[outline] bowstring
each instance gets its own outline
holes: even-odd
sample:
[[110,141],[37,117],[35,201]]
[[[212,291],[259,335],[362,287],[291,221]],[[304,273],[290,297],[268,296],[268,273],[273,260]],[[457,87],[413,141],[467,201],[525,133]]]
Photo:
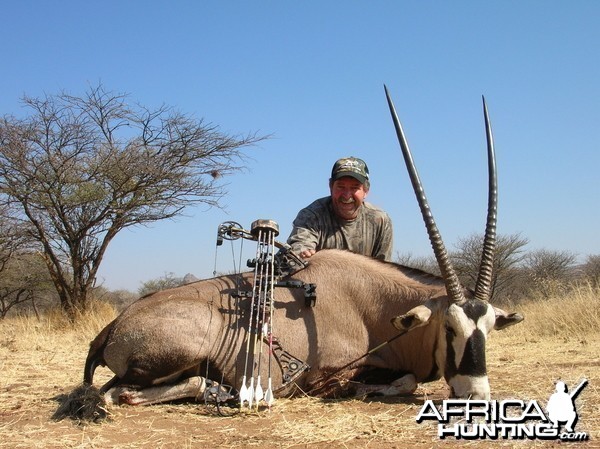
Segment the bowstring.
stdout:
[[[244,239],[243,237],[240,241],[239,261],[236,266],[236,255],[233,240],[230,240],[230,244],[233,268],[233,272],[235,281],[236,291],[239,291],[242,280],[242,275],[241,270],[243,254]],[[235,322],[235,329],[236,335],[238,335],[240,323],[239,322],[239,304],[240,298],[235,294],[234,316],[236,317]],[[213,270],[213,276],[217,277],[217,266],[219,245],[217,241],[215,248],[215,254]],[[205,378],[209,380],[209,371],[210,359],[207,358]],[[238,365],[236,362],[235,367],[235,379],[237,379],[238,373]],[[223,385],[224,381],[224,373],[221,373],[221,377],[220,384]],[[211,315],[210,320],[212,320],[212,307],[211,310]]]

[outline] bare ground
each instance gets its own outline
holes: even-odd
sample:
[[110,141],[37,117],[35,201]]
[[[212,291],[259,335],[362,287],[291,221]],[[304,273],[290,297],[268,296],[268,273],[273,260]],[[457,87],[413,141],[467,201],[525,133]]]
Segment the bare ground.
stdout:
[[[420,386],[415,395],[405,398],[327,401],[310,398],[277,401],[270,411],[245,411],[226,417],[215,415],[199,403],[182,403],[141,407],[115,407],[110,410],[112,420],[97,424],[79,425],[69,420],[55,421],[51,418],[58,406],[57,396],[68,393],[80,383],[88,342],[94,333],[81,337],[82,332],[71,329],[47,329],[43,323],[24,326],[0,322],[0,447],[23,448],[83,448],[108,447],[131,448],[212,448],[253,448],[258,447],[330,449],[339,448],[374,448],[495,447],[558,448],[568,444],[574,447],[600,447],[600,330],[584,336],[531,337],[524,324],[493,334],[489,341],[488,368],[494,399],[538,400],[545,406],[558,378],[573,386],[586,376],[590,382],[575,402],[580,418],[576,430],[587,432],[591,438],[588,442],[562,443],[557,441],[517,440],[474,441],[437,438],[435,425],[430,422],[416,423],[415,418],[426,399],[440,400],[447,397],[447,386],[441,381]],[[110,377],[109,371],[100,369],[96,381],[100,384]]]

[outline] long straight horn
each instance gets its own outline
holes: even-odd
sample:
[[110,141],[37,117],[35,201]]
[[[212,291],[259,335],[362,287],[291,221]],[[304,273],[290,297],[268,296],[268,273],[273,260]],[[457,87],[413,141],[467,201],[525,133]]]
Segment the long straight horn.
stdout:
[[497,175],[493,137],[485,98],[482,95],[485,123],[487,144],[488,160],[488,204],[487,219],[481,260],[475,290],[475,298],[486,301],[491,297],[491,289],[494,257],[496,241],[497,207],[498,198]]
[[427,201],[425,193],[416,168],[403,130],[399,120],[393,103],[390,97],[387,87],[384,85],[387,100],[405,162],[418,203],[425,223],[429,238],[432,247],[442,275],[444,279],[447,293],[452,302],[462,302],[465,300],[462,287],[449,259],[449,257],[438,229],[435,222]]

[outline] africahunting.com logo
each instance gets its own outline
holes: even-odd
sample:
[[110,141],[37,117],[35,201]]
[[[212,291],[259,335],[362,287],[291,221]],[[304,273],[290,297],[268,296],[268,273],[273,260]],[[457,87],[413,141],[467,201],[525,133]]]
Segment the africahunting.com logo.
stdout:
[[552,393],[544,410],[537,401],[507,400],[499,401],[452,399],[444,400],[439,408],[431,400],[427,400],[416,417],[417,424],[427,420],[438,421],[438,436],[442,439],[448,438],[465,439],[511,439],[518,440],[529,439],[575,441],[587,441],[589,437],[588,433],[574,431],[578,420],[575,400],[589,381],[584,378],[570,393],[565,383],[561,381],[556,383],[556,391]]

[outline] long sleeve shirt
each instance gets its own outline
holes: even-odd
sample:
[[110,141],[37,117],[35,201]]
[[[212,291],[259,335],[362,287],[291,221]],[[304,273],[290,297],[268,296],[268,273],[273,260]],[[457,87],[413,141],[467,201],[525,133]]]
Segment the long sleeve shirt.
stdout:
[[349,221],[341,219],[334,213],[331,197],[325,197],[315,201],[300,211],[293,223],[293,229],[287,242],[297,254],[307,249],[319,250],[324,249],[345,249],[355,253],[390,261],[392,256],[393,240],[393,231],[391,219],[386,212],[367,202],[363,203],[356,218]]

